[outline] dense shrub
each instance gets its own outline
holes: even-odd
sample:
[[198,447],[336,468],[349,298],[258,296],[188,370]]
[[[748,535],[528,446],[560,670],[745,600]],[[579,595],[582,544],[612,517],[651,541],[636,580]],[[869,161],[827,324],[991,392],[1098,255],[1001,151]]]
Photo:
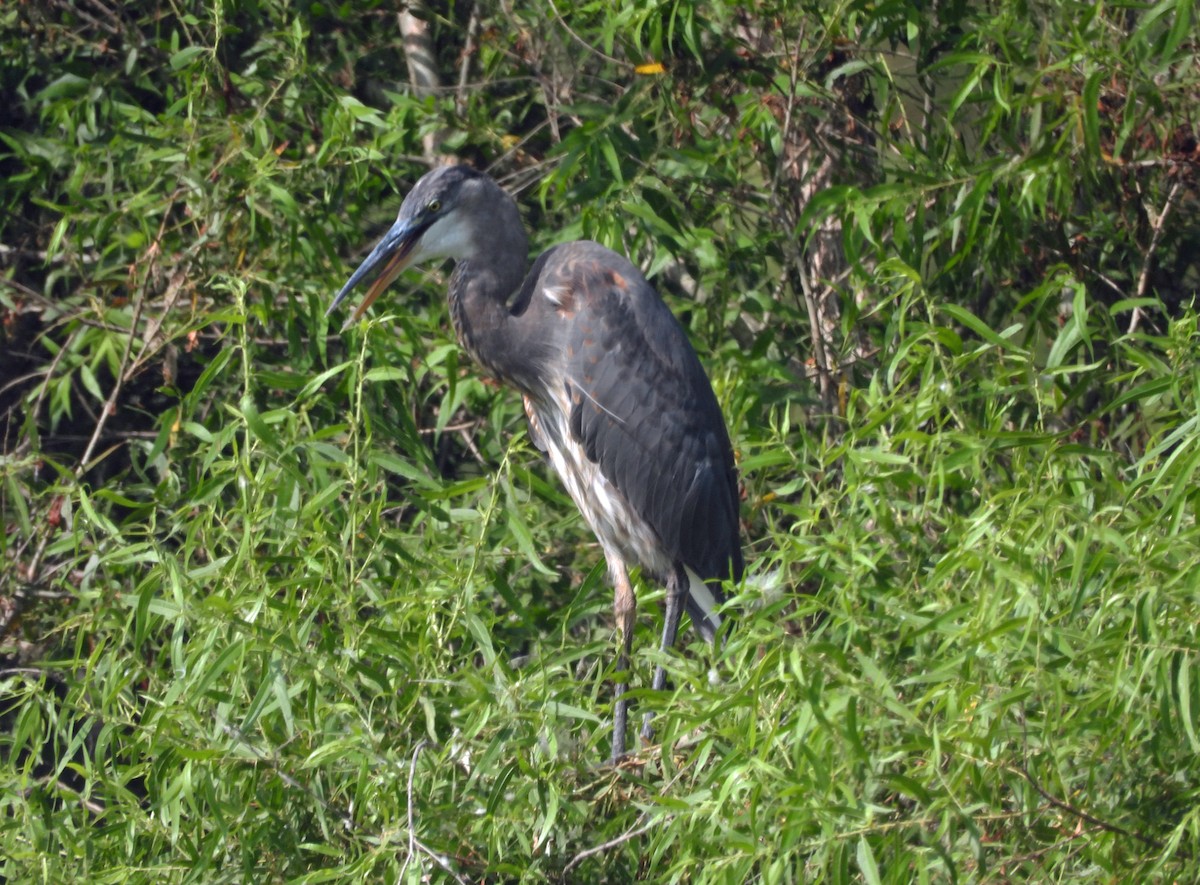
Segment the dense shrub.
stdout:
[[[1198,59],[1192,5],[996,4],[549,3],[418,6],[440,88],[415,90],[391,5],[180,2],[169,6],[62,1],[0,8],[0,555],[0,874],[12,881],[650,880],[707,881],[1193,881],[1200,842],[1200,580],[1197,280]],[[717,652],[696,642],[670,657],[673,692],[652,694],[654,587],[643,594],[633,697],[656,713],[662,747],[643,748],[620,768],[597,767],[604,755],[615,642],[600,552],[526,435],[518,397],[488,385],[452,342],[441,274],[408,275],[360,326],[341,334],[324,307],[436,153],[482,165],[517,193],[537,247],[588,236],[626,253],[647,272],[691,333],[725,409],[739,454],[751,579],[730,605],[737,623]]]

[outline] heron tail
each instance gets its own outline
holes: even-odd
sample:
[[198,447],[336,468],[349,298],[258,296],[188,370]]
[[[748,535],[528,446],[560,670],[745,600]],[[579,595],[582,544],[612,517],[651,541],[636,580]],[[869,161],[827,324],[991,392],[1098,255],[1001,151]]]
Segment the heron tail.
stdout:
[[689,591],[684,605],[695,629],[708,643],[713,641],[722,619],[716,612],[717,607],[725,600],[718,583],[709,584],[702,580],[692,569],[684,566],[689,582]]

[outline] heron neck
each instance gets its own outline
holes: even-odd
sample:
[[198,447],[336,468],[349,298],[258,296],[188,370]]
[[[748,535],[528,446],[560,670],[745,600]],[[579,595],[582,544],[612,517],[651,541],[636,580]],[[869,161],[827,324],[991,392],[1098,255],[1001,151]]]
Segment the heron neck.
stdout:
[[521,287],[527,266],[522,249],[520,260],[497,263],[482,267],[471,259],[460,260],[456,265],[450,281],[450,308],[451,318],[459,343],[484,370],[499,380],[526,391],[529,381],[524,377],[533,369],[521,325],[509,306],[510,297]]

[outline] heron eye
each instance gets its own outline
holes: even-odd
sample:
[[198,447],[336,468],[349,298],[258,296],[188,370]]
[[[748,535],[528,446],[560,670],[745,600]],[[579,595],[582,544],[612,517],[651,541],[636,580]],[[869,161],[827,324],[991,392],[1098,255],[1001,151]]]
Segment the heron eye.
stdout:
[[441,201],[437,199],[430,200],[426,206],[427,212],[434,213],[441,211]]

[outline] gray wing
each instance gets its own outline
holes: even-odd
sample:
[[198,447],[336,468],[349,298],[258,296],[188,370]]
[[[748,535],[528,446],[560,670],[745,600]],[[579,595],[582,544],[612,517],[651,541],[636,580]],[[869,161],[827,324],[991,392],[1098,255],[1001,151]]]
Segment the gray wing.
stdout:
[[680,324],[639,271],[624,258],[595,243],[580,242],[557,248],[540,273],[540,285],[555,294],[573,314],[565,329],[562,366],[571,397],[570,433],[609,481],[655,531],[671,559],[682,562],[707,581],[741,577],[743,565],[739,536],[737,480],[727,428],[709,381]]

